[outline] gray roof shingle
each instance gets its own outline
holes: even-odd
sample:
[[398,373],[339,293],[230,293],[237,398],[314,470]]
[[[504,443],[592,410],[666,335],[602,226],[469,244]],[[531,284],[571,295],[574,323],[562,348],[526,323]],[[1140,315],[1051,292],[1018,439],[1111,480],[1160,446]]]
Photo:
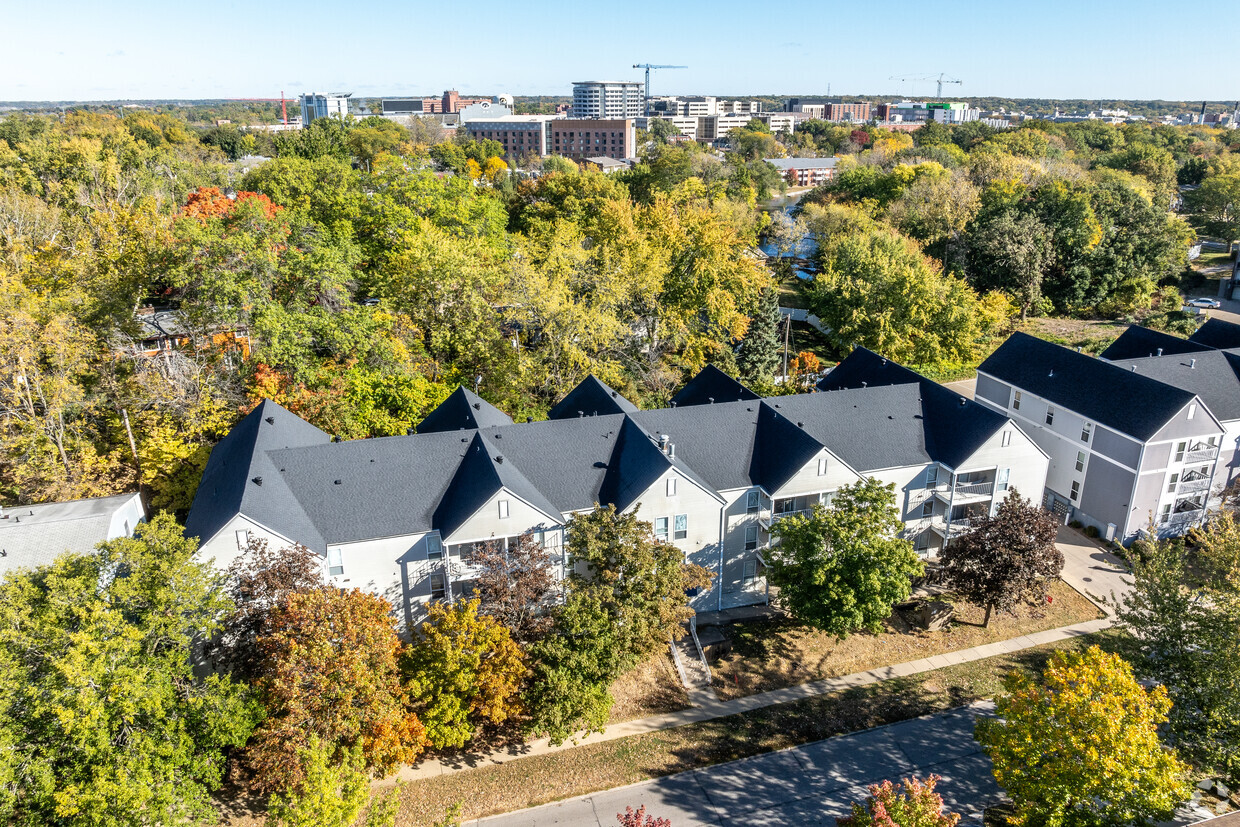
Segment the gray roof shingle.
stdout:
[[676,394],[671,401],[674,407],[711,404],[759,399],[758,395],[713,365],[707,365]]
[[427,433],[485,428],[512,424],[511,418],[495,407],[464,387],[458,387],[438,406],[426,416],[416,429],[418,433]]
[[637,406],[590,374],[549,411],[548,419],[562,419],[580,416],[591,416],[633,412],[638,410]]
[[1221,349],[1240,348],[1240,325],[1217,318],[1210,318],[1189,337],[1190,341],[1210,347]]
[[1101,358],[1112,361],[1157,356],[1161,350],[1162,356],[1211,350],[1209,346],[1165,333],[1136,325],[1131,325],[1100,354]]

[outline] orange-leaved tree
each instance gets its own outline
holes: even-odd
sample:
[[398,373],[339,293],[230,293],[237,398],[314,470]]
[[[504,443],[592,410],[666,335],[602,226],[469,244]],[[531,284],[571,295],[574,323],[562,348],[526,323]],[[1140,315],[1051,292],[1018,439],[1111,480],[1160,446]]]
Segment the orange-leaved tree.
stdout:
[[409,710],[399,676],[398,663],[402,647],[386,600],[361,591],[326,588],[292,593],[268,618],[266,632],[257,642],[265,662],[257,682],[269,716],[255,733],[248,750],[247,763],[253,772],[252,787],[264,791],[292,788],[302,781],[298,753],[308,747],[311,735],[340,751],[360,745],[366,769],[377,775],[386,774],[398,764],[416,759],[426,744],[425,730],[418,717]]

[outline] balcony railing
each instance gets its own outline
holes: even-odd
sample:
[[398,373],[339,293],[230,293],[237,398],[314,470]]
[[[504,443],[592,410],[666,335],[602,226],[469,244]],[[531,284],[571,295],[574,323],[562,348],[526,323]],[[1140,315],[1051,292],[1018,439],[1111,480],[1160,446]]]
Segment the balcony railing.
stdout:
[[1213,460],[1217,457],[1219,446],[1204,446],[1198,445],[1184,454],[1183,462],[1196,462]]
[[1186,479],[1179,484],[1177,488],[1177,493],[1184,494],[1199,492],[1207,490],[1210,486],[1210,479],[1206,476],[1193,479]]
[[993,493],[994,487],[994,482],[981,482],[979,483],[958,483],[956,486],[956,492],[958,496],[989,496]]

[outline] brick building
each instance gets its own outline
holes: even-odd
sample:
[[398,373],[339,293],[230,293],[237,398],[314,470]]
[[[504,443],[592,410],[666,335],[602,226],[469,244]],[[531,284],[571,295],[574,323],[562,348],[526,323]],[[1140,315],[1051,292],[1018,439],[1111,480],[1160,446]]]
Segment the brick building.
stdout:
[[636,157],[636,131],[633,119],[604,120],[600,119],[559,119],[550,122],[551,140],[551,154],[561,155],[578,162],[593,157],[607,157],[619,159]]

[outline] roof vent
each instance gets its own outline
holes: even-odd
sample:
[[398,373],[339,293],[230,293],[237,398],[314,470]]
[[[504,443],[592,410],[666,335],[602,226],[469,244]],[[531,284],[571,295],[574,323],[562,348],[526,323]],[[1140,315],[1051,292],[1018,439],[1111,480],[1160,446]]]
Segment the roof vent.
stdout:
[[1161,357],[1163,354],[1163,348],[1158,348],[1156,352],[1157,356]]
[[713,404],[714,404],[716,398],[712,397],[708,397],[708,403]]
[[1053,378],[1054,376],[1054,370],[1055,369],[1051,368],[1047,376]]
[[340,485],[342,484],[342,480],[341,479],[337,479],[333,481],[335,485]]
[[962,396],[959,401],[960,401],[960,403],[961,407],[965,407],[967,404],[967,398],[966,398]]
[[579,418],[583,418],[584,416],[584,411],[580,410],[577,411]]
[[274,420],[274,416],[269,416],[265,418],[265,420],[268,424],[274,424],[275,418]]
[[412,435],[416,434],[416,426],[410,426],[412,427],[408,428],[406,434],[408,435]]
[[496,459],[497,464],[502,464],[503,462],[503,457],[502,455],[498,455],[497,454]]
[[1083,348],[1081,348],[1083,347],[1078,345],[1076,349],[1077,354],[1078,353],[1081,353]]
[[263,478],[260,476],[256,476],[252,478],[252,482],[256,485],[261,486],[263,482]]
[[799,428],[804,428],[804,424],[803,421],[799,421],[798,420],[797,425]]
[[660,433],[658,436],[658,442],[660,449],[666,452],[669,444],[670,439],[669,435]]
[[494,433],[493,435],[494,439],[498,439],[497,440],[502,438],[502,433]]
[[617,392],[616,391],[612,391],[611,393],[611,397],[613,398],[617,398],[618,396]]
[[675,457],[675,447],[674,443],[669,443],[667,449],[667,454],[669,458],[674,459]]
[[1136,365],[1131,365],[1130,368],[1131,368],[1131,372],[1136,372],[1137,368]]
[[881,366],[884,367],[887,365],[887,359],[884,357],[881,361]]
[[1190,366],[1189,364],[1190,369],[1195,369],[1196,359],[1194,359],[1196,358],[1190,359]]
[[526,419],[526,424],[531,423],[534,421],[532,416],[527,416]]
[[472,407],[476,410],[480,410],[480,403],[474,403]]

